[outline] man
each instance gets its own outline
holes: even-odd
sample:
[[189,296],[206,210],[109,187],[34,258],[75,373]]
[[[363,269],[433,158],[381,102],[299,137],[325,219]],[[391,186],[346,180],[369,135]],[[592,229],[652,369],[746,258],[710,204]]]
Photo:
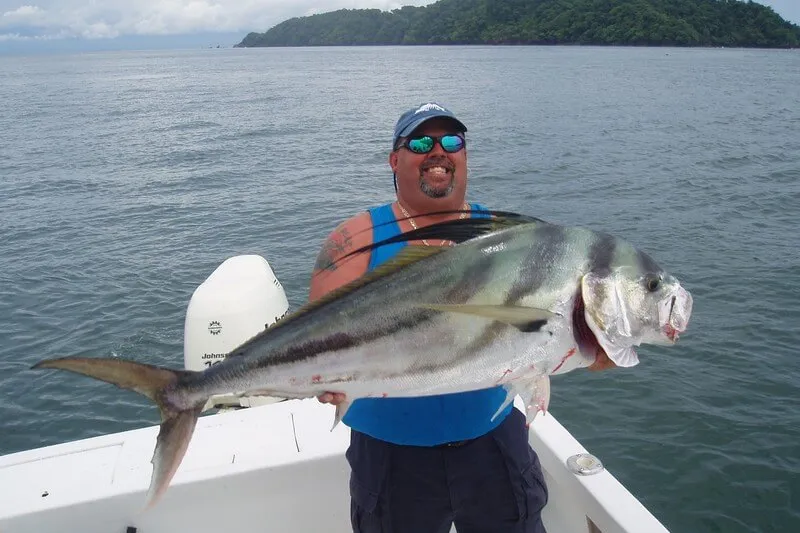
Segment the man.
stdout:
[[[506,398],[506,391],[498,387],[481,391],[414,398],[374,398],[354,400],[343,420],[352,430],[347,457],[351,467],[351,521],[355,533],[446,533],[454,522],[459,533],[544,533],[540,514],[548,498],[538,459],[528,444],[528,433],[522,413],[510,405],[493,422],[491,418]],[[466,127],[453,113],[436,103],[427,103],[403,113],[395,127],[389,163],[394,173],[397,201],[354,216],[337,227],[324,242],[312,277],[309,299],[314,300],[370,271],[397,253],[405,243],[380,247],[337,264],[336,260],[359,248],[412,229],[465,216],[467,211],[485,210],[479,204],[465,204],[467,177]],[[344,399],[341,394],[326,393],[319,401],[340,404]],[[440,246],[452,243],[427,239],[412,244]],[[455,214],[422,216],[445,211],[463,211]]]

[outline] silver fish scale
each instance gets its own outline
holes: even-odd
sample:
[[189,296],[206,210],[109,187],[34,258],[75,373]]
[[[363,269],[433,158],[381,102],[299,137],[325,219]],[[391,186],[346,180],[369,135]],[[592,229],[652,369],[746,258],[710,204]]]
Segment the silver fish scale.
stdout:
[[[233,356],[188,383],[196,397],[236,390],[280,391],[311,395],[328,390],[340,390],[356,394],[379,395],[385,393],[410,395],[474,388],[477,376],[485,376],[480,385],[492,385],[515,366],[537,365],[544,371],[551,368],[575,344],[571,328],[571,310],[580,280],[589,267],[589,252],[598,243],[598,234],[586,230],[541,224],[517,227],[469,241],[404,268],[295,319],[248,342]],[[489,319],[461,314],[426,311],[419,304],[461,304],[518,305],[550,310],[561,315],[541,333],[523,333],[513,327]],[[615,264],[636,258],[628,253],[616,258],[614,252],[625,248],[614,245],[606,252]],[[466,274],[479,272],[484,281],[475,285]]]

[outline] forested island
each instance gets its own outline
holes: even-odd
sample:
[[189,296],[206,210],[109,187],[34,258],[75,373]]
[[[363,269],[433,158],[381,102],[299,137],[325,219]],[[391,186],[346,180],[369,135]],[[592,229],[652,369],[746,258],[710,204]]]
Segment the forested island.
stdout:
[[235,47],[394,45],[535,45],[574,44],[583,45],[682,46],[788,48],[800,47],[800,26],[789,23],[768,7],[751,1],[731,0],[440,0],[433,4],[421,7],[408,6],[390,11],[374,9],[348,9],[286,20],[262,33],[250,33]]

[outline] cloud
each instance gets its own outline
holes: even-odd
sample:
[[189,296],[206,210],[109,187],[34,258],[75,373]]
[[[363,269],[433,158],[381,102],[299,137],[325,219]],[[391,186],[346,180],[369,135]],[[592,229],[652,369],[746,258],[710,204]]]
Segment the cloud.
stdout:
[[301,0],[290,2],[283,0],[138,0],[134,3],[130,0],[39,0],[34,4],[29,0],[24,4],[18,0],[0,0],[0,40],[44,39],[75,37],[90,39],[111,38],[123,35],[171,35],[204,32],[237,32],[264,31],[288,18],[342,9],[376,8],[386,10],[408,5],[425,5],[433,2],[421,0],[402,1],[392,0]]
[[37,6],[23,5],[14,10],[3,13],[3,17],[12,20],[20,20],[30,18],[34,18],[43,13],[44,13],[42,9]]

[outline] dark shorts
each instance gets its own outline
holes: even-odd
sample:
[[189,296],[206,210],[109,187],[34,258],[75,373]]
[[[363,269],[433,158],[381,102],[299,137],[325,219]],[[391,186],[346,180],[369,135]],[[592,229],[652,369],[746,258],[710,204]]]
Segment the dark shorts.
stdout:
[[352,526],[355,533],[447,533],[454,522],[458,533],[545,533],[540,514],[547,501],[548,495],[537,456],[528,443],[528,432],[523,414],[515,408],[496,429],[481,437],[456,446],[422,447],[396,445],[375,439],[362,433],[352,431],[347,457],[351,467],[350,489]]

